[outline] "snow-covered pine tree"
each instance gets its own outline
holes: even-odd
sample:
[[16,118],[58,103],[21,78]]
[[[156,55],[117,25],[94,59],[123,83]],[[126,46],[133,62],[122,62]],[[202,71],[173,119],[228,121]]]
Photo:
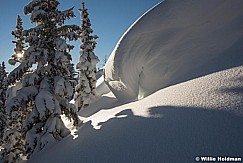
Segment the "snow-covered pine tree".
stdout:
[[20,15],[18,15],[17,18],[17,23],[16,28],[13,32],[12,30],[12,35],[17,39],[13,41],[12,42],[17,46],[14,49],[14,53],[9,60],[9,64],[14,65],[17,63],[15,62],[21,62],[23,58],[22,56],[23,56],[25,46],[24,45],[24,39],[25,39],[23,35],[23,23],[22,19]]
[[75,87],[77,84],[77,73],[74,67],[74,64],[72,63],[70,63],[67,65],[70,72],[69,80],[73,88],[73,93],[72,100],[75,92]]
[[6,126],[6,121],[7,119],[5,111],[6,92],[7,90],[6,78],[7,76],[6,67],[4,62],[3,61],[1,65],[0,63],[0,145],[2,144],[2,140],[4,132],[4,130]]
[[78,84],[75,89],[75,94],[74,96],[75,104],[78,109],[79,110],[86,106],[90,104],[91,100],[95,97],[96,93],[96,76],[95,78],[96,70],[96,65],[99,61],[98,57],[95,55],[94,50],[96,46],[96,42],[95,40],[99,37],[95,35],[92,35],[93,31],[91,28],[91,24],[90,20],[88,16],[88,11],[86,7],[85,9],[85,4],[86,3],[82,2],[82,8],[78,10],[80,10],[81,18],[81,29],[79,33],[82,44],[80,46],[80,52],[79,61],[76,67],[78,70]]
[[[31,22],[36,24],[36,26],[30,29],[24,31],[25,41],[29,46],[23,54],[20,65],[11,72],[8,77],[8,82],[11,84],[15,84],[18,80],[22,79],[22,88],[17,93],[15,97],[7,103],[6,108],[7,112],[11,113],[20,109],[28,111],[23,127],[25,134],[25,150],[27,157],[30,157],[37,152],[43,149],[48,144],[60,140],[71,132],[65,127],[61,117],[64,113],[69,119],[74,121],[74,125],[77,125],[78,121],[77,110],[75,105],[69,103],[70,100],[73,93],[73,88],[69,82],[70,72],[68,66],[71,59],[69,52],[74,47],[66,43],[66,39],[73,40],[79,39],[76,31],[80,29],[77,25],[64,25],[65,20],[74,17],[73,8],[63,11],[58,10],[59,1],[55,0],[32,0],[24,9],[25,14],[31,14],[30,18]],[[11,153],[5,153],[5,161],[9,159]],[[33,71],[29,71],[32,67]]]
[[[1,152],[1,154],[5,162],[16,162],[20,161],[20,157],[24,155],[24,138],[23,123],[25,116],[26,118],[27,111],[25,107],[23,106],[19,106],[19,107],[14,109],[10,112],[7,112],[7,116],[6,127],[3,138],[3,142],[2,147],[4,148]],[[9,63],[13,65],[17,62],[21,63],[22,61],[22,57],[24,50],[24,38],[23,33],[22,18],[18,14],[16,28],[12,33],[16,40],[11,42],[15,43],[14,53],[10,59],[9,58]],[[19,77],[24,74],[21,71],[18,75],[18,79],[23,79]],[[10,100],[7,94],[6,99],[6,103]],[[13,88],[9,88],[7,92],[12,89]],[[11,87],[15,87],[13,84]]]

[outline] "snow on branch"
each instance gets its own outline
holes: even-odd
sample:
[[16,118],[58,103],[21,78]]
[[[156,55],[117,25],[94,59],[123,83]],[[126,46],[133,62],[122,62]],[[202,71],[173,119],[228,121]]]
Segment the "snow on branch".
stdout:
[[35,97],[37,95],[38,91],[38,89],[34,86],[28,86],[30,87],[25,87],[20,89],[19,91],[18,89],[16,96],[11,99],[6,105],[6,110],[9,114],[13,109],[20,107],[20,106],[25,104]]
[[61,113],[58,102],[48,90],[43,89],[43,90],[40,91],[36,97],[35,100],[37,110],[39,113],[40,119],[46,118],[46,114],[48,113],[55,114],[59,115]]
[[24,73],[26,73],[32,66],[35,62],[35,60],[26,60],[24,61],[16,68],[11,72],[10,73],[7,79],[7,80],[9,84],[13,84],[15,83],[23,77]]
[[29,73],[25,74],[23,79],[22,84],[23,87],[30,86],[34,86],[40,79],[40,77],[35,73]]
[[69,9],[64,11],[59,11],[57,16],[56,19],[59,26],[60,24],[60,26],[64,24],[64,21],[67,19],[71,19],[69,18],[75,17],[73,10],[75,8],[73,7]]
[[29,4],[24,7],[24,13],[25,15],[30,14],[32,13],[34,9],[38,9],[34,7],[42,5],[44,9],[45,6],[46,8],[49,7],[53,7],[53,6],[55,7],[59,5],[59,2],[57,1],[41,0],[33,0],[33,1],[29,3]]
[[55,94],[60,96],[71,97],[73,93],[73,88],[70,83],[71,82],[69,82],[62,77],[58,76],[57,75],[54,79],[54,86]]
[[62,26],[58,28],[57,27],[57,31],[58,35],[59,35],[64,38],[67,39],[72,40],[70,41],[74,40],[77,40],[79,37],[79,35],[74,32],[81,30],[80,29],[80,27],[76,25],[64,25],[66,26]]

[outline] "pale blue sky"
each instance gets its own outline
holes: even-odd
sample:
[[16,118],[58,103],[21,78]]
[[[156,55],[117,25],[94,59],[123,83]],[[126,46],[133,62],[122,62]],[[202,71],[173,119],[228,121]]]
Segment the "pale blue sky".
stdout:
[[[109,56],[118,41],[122,35],[131,24],[145,12],[152,7],[162,0],[116,0],[118,1],[110,0],[85,0],[88,10],[90,17],[94,33],[100,37],[97,41],[97,47],[95,51],[101,61],[104,55]],[[14,44],[10,41],[14,40],[13,36],[11,35],[11,31],[15,29],[16,23],[17,14],[21,15],[23,19],[24,30],[35,26],[29,22],[29,15],[25,16],[23,13],[24,6],[28,4],[31,0],[1,0],[0,3],[0,61],[5,61],[7,66],[7,70],[9,71],[15,67],[8,65],[7,61],[11,56],[13,52]],[[80,16],[78,10],[81,5],[81,0],[59,0],[60,4],[58,9],[64,10],[74,6],[76,18],[66,22],[68,24],[73,24],[80,25]],[[75,48],[71,53],[73,58],[73,62],[75,63],[78,61],[80,41],[74,42]]]

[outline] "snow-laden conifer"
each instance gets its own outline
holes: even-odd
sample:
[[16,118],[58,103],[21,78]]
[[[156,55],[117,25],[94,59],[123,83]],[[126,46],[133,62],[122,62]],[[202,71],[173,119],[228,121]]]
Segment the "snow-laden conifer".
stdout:
[[0,63],[0,144],[2,144],[2,140],[4,132],[4,128],[6,127],[6,121],[7,119],[5,111],[5,106],[6,96],[7,86],[6,79],[7,75],[5,63],[3,61],[1,65]]
[[[73,87],[69,81],[70,75],[68,64],[70,64],[71,56],[68,52],[73,49],[73,46],[66,43],[66,39],[75,40],[79,37],[76,32],[80,28],[75,25],[64,25],[65,20],[74,17],[73,8],[71,8],[65,11],[59,11],[58,8],[59,2],[56,0],[32,0],[24,9],[25,15],[30,14],[30,20],[37,26],[24,31],[23,34],[28,47],[24,52],[19,66],[10,73],[8,77],[8,82],[14,85],[17,81],[21,80],[22,84],[22,88],[17,91],[16,96],[9,101],[6,106],[6,110],[10,115],[21,110],[27,113],[24,122],[21,122],[21,132],[24,131],[25,143],[25,154],[29,157],[41,150],[48,144],[60,140],[71,132],[65,127],[60,115],[64,114],[77,125],[78,121],[77,110],[75,105],[69,103],[73,94]],[[11,153],[5,153],[5,160],[8,160]]]
[[16,28],[13,32],[12,30],[12,35],[17,39],[13,41],[12,42],[16,45],[14,49],[14,53],[9,60],[9,64],[14,65],[17,63],[15,62],[21,62],[23,58],[24,48],[24,39],[25,39],[23,35],[23,23],[22,19],[20,15],[18,15],[17,18],[17,23]]
[[79,110],[86,106],[90,104],[91,100],[95,97],[96,93],[96,81],[97,81],[95,76],[96,72],[96,65],[99,61],[98,57],[95,55],[94,50],[96,46],[96,42],[95,40],[99,37],[95,35],[92,35],[93,31],[91,28],[91,24],[90,20],[88,16],[88,11],[86,7],[85,9],[85,5],[83,1],[82,3],[82,8],[80,9],[81,19],[81,29],[79,35],[80,35],[80,39],[82,43],[80,47],[80,52],[79,61],[76,67],[78,70],[78,84],[75,89],[75,94],[74,96],[75,104],[78,109]]
[[[24,148],[24,142],[25,142],[24,138],[23,123],[27,113],[27,106],[20,105],[19,107],[15,108],[10,112],[8,112],[5,107],[6,115],[6,126],[3,137],[3,142],[2,147],[4,148],[1,152],[1,154],[4,160],[4,162],[17,162],[21,160],[21,157],[23,157],[25,153]],[[14,53],[10,59],[9,58],[9,63],[13,65],[17,62],[21,63],[23,58],[22,57],[22,56],[24,52],[24,38],[23,33],[22,18],[18,14],[16,28],[12,33],[16,40],[12,41],[15,44]],[[10,102],[11,102],[11,98],[13,97],[13,91],[15,86],[16,88],[15,84],[21,87],[21,82],[19,81],[23,78],[21,77],[24,73],[23,71],[19,71],[16,76],[16,80],[19,80],[18,81],[18,85],[17,81],[13,84],[8,89],[6,93],[6,104]],[[9,86],[9,78],[6,80]],[[19,99],[19,101],[21,100],[23,99]],[[16,92],[15,90],[14,95]]]
[[73,93],[72,100],[75,92],[75,86],[76,86],[78,82],[77,79],[78,81],[77,74],[77,73],[74,67],[74,65],[75,64],[71,63],[67,65],[70,72],[69,79],[70,82],[73,88]]

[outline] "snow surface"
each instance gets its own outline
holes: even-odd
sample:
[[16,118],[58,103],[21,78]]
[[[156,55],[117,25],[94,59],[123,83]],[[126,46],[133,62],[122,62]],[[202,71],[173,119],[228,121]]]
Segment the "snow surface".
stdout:
[[[243,157],[243,134],[243,63],[243,27],[243,1],[239,0],[232,1],[228,0],[213,1],[209,0],[199,1],[190,0],[184,1],[169,0],[158,5],[139,19],[123,36],[106,64],[105,78],[112,92],[105,87],[102,78],[97,83],[100,88],[100,97],[88,107],[80,111],[80,118],[85,122],[74,135],[70,135],[55,145],[45,149],[28,161],[32,163],[45,162],[59,163],[100,162],[105,163],[122,162],[140,162],[166,163],[181,162],[186,163],[195,162],[195,156],[220,156]],[[137,97],[140,86],[149,96],[138,101],[129,102],[124,100],[132,100]]]
[[109,93],[110,91],[109,87],[105,84],[104,80],[104,76],[103,75],[101,76],[100,77],[97,81],[96,86],[96,90],[97,96],[101,96],[101,95]]
[[194,162],[195,156],[235,156],[242,157],[243,125],[243,120],[242,116],[243,110],[243,66],[238,67],[219,72],[176,85],[163,89],[144,99],[126,104],[120,103],[111,93],[104,95],[95,103],[80,112],[81,118],[86,123],[78,130],[78,137],[75,139],[70,135],[59,143],[48,149],[41,152],[37,156],[30,160],[30,162],[58,162],[62,163],[67,162],[73,163],[84,162],[183,162]]
[[243,50],[242,46],[243,42],[243,2],[240,0],[236,0],[233,2],[229,0],[215,1],[208,0],[198,1],[191,0],[183,1],[170,0],[160,4],[139,19],[130,27],[120,40],[107,62],[105,70],[105,78],[110,88],[117,98],[121,100],[135,100],[138,96],[139,86],[146,96],[162,88],[208,74],[214,72],[241,65],[243,60]]

